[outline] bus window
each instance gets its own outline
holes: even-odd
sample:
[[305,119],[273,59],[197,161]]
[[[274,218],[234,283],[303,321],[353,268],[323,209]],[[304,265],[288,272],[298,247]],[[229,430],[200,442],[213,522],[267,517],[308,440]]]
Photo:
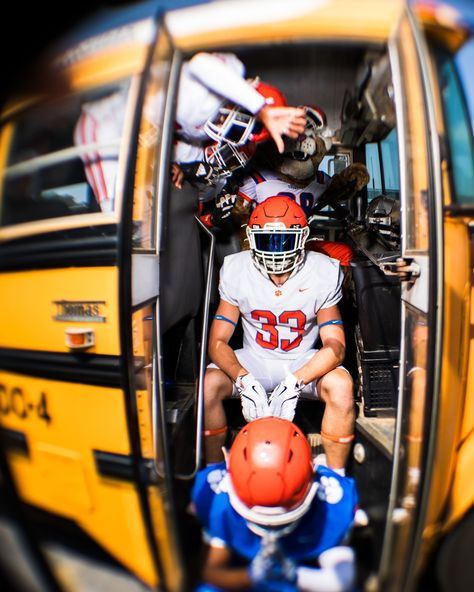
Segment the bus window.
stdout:
[[399,200],[400,183],[399,176],[398,151],[397,144],[397,133],[395,127],[386,137],[384,140],[378,143],[370,143],[366,145],[366,164],[370,174],[370,181],[367,189],[369,202],[380,194],[384,194]]
[[125,112],[129,83],[122,82],[106,88],[70,96],[48,104],[35,107],[20,113],[11,124],[11,145],[2,190],[0,227],[58,217],[113,211],[114,207],[114,196],[119,154],[119,144]]
[[369,202],[378,195],[383,192],[383,187],[381,173],[381,169],[378,145],[375,143],[366,144],[366,165],[369,171],[370,177],[370,181],[367,189]]
[[339,152],[335,155],[326,155],[322,160],[318,169],[326,173],[330,176],[342,172],[345,168],[351,164],[351,158],[349,152]]
[[399,174],[397,135],[395,127],[381,143],[381,149],[385,190],[388,195],[399,198],[400,183]]
[[471,39],[461,48],[455,58],[455,62],[465,95],[468,110],[470,114],[471,127],[474,129],[474,84],[471,76],[469,76],[467,72],[471,72],[471,66],[474,55],[474,39]]
[[[474,149],[472,131],[472,119],[474,115],[474,91],[472,80],[465,75],[462,86],[457,74],[456,65],[447,54],[438,53],[438,66],[442,99],[446,121],[446,136],[451,155],[452,177],[455,200],[461,205],[474,205]],[[459,75],[466,71],[471,72],[470,68],[462,68],[463,64],[474,58],[474,40],[472,40],[460,50],[457,60],[460,66]],[[463,90],[468,100],[467,105],[465,104]],[[468,111],[469,106],[471,110],[471,120]]]

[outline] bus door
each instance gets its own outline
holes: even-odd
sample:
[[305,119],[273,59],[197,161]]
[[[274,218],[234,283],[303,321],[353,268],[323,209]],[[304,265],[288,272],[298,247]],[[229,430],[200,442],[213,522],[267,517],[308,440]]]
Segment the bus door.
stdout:
[[439,347],[440,323],[439,314],[443,297],[442,278],[442,261],[439,255],[442,245],[442,233],[439,227],[441,202],[440,183],[435,165],[439,159],[437,136],[431,133],[433,126],[433,107],[427,82],[427,74],[421,38],[411,13],[407,12],[401,19],[389,43],[398,127],[398,147],[400,159],[401,256],[395,261],[381,265],[386,274],[397,276],[401,281],[401,326],[400,377],[391,490],[380,570],[381,588],[388,590],[409,590],[413,584],[410,563],[416,552],[420,537],[419,525],[422,519],[423,487],[428,479],[427,458],[430,441],[431,414],[436,408],[436,396],[438,385],[438,366],[436,362]]
[[[18,495],[29,513],[67,526],[149,586],[183,589],[166,452],[159,429],[164,423],[164,408],[152,402],[153,387],[159,378],[155,305],[158,293],[158,167],[164,109],[163,90],[168,84],[171,49],[163,34],[157,37],[155,20],[144,19],[86,40],[60,57],[47,97],[14,106],[3,118],[0,137],[1,183],[0,220],[0,405],[2,441]],[[65,557],[41,535],[53,532],[43,528],[38,534],[56,573],[68,572],[80,589],[81,572],[61,567]]]

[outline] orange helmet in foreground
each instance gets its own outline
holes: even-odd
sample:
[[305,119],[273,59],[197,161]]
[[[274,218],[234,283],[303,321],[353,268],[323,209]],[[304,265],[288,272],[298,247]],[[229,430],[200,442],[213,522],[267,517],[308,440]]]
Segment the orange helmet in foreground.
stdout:
[[281,526],[297,520],[308,510],[318,485],[313,480],[313,470],[311,449],[304,434],[296,425],[289,421],[276,417],[263,417],[248,423],[238,434],[230,450],[228,461],[228,470],[230,478],[229,493],[231,503],[235,510],[248,521],[265,526]]

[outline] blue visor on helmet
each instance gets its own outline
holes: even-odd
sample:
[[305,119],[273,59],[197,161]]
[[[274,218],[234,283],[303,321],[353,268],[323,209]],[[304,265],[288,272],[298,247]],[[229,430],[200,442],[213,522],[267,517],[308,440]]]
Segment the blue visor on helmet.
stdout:
[[257,250],[270,253],[281,253],[293,251],[295,248],[297,237],[296,233],[282,233],[272,232],[270,233],[255,233],[255,245]]

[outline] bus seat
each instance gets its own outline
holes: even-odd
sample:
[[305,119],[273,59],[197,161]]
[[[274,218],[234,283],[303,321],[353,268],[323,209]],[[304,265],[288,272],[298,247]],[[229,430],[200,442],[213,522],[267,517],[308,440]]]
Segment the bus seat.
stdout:
[[382,412],[386,413],[395,411],[397,397],[400,348],[401,307],[400,301],[401,289],[399,278],[384,275],[382,271],[369,260],[355,259],[350,264],[355,291],[355,299],[358,312],[358,332],[357,349],[363,376],[363,385],[364,411],[366,415],[376,415]]
[[327,241],[314,239],[307,239],[305,246],[306,251],[312,251],[322,253],[332,258],[337,259],[340,261],[341,266],[348,267],[351,261],[354,257],[354,251],[350,246],[342,242]]

